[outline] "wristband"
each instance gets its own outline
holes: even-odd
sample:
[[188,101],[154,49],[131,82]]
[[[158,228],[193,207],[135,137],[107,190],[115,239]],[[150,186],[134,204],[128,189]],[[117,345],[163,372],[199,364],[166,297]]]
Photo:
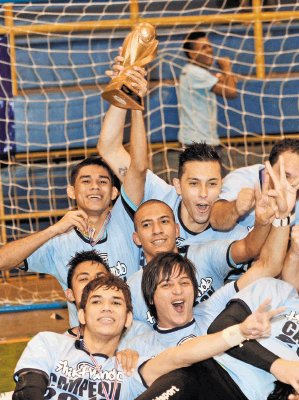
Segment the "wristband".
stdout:
[[232,326],[227,328],[222,331],[222,336],[225,341],[230,347],[234,347],[242,344],[242,342],[246,340],[246,337],[243,336],[240,329],[239,325],[234,325]]
[[281,219],[279,218],[275,218],[272,223],[273,226],[276,227],[285,227],[289,225],[290,225],[291,219],[291,217],[289,216],[286,217]]

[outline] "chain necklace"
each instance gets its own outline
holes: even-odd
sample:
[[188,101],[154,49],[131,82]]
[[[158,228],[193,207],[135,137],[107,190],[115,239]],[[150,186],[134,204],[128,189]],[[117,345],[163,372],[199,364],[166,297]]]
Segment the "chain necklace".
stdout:
[[113,385],[112,397],[110,398],[105,386],[101,377],[102,371],[102,367],[98,362],[91,352],[88,349],[83,339],[82,341],[83,349],[87,352],[99,375],[101,381],[102,387],[102,391],[104,392],[105,398],[107,400],[114,400],[115,398],[115,394],[118,386],[117,375],[118,370],[117,369],[118,364],[117,360],[115,356],[115,362],[114,366],[116,373],[115,372],[115,377]]
[[88,220],[88,226],[87,231],[83,231],[78,228],[76,229],[82,233],[84,237],[88,238],[90,245],[93,247],[105,237],[106,232],[106,228],[111,218],[111,212],[109,211],[107,215],[99,233],[97,236],[97,239],[94,239],[94,234],[95,236],[96,229],[92,223]]
[[98,238],[94,240],[94,235],[97,229],[90,224],[88,227],[88,234],[90,243],[92,247],[96,245],[97,243],[103,239],[106,233],[106,228],[111,218],[111,212],[109,211],[104,222],[100,231],[97,237]]

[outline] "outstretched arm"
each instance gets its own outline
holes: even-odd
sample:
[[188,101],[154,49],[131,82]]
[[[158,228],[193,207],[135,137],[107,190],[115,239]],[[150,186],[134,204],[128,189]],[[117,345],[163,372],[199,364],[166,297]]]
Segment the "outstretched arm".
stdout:
[[111,105],[106,114],[103,123],[97,146],[98,151],[100,155],[110,167],[119,180],[123,182],[124,178],[124,174],[128,169],[131,161],[129,153],[126,150],[123,145],[123,137],[125,121],[127,110],[122,109]]
[[88,217],[84,211],[80,210],[76,210],[67,212],[64,217],[55,224],[42,231],[33,234],[21,239],[9,243],[0,248],[0,270],[8,270],[18,266],[36,250],[50,239],[56,236],[66,232],[75,227],[79,228],[80,230],[84,232],[88,230]]
[[269,177],[266,177],[261,191],[257,185],[254,190],[255,212],[255,223],[253,228],[246,237],[233,243],[231,247],[231,256],[235,263],[247,262],[257,257],[258,257],[270,231],[271,227],[271,223],[274,219],[276,208],[273,207],[273,202],[269,198],[267,193],[269,189]]
[[214,203],[212,209],[210,219],[211,224],[213,228],[222,231],[230,230],[235,226],[239,218],[240,218],[249,212],[253,208],[254,204],[254,190],[250,188],[244,188],[239,192],[236,200],[229,201],[225,200],[219,200]]
[[[244,341],[243,347],[237,346],[226,351],[231,356],[242,361],[271,373],[281,382],[292,385],[297,392],[299,388],[298,379],[297,379],[299,372],[299,362],[283,360],[269,350],[264,347],[256,340]],[[241,302],[232,302],[214,321],[208,329],[208,333],[214,333],[240,322],[249,315],[248,308],[243,306]]]
[[[123,183],[124,174],[128,169],[131,161],[129,153],[126,150],[123,145],[123,138],[125,122],[127,110],[111,105],[108,110],[105,116],[98,141],[97,148],[100,155],[110,167],[119,180]],[[119,55],[114,60],[114,65],[112,66],[112,70],[107,70],[106,75],[112,78],[118,75],[123,69],[122,63],[124,58]],[[121,53],[121,48],[119,50]]]
[[[98,151],[100,155],[110,167],[121,182],[124,183],[124,178],[128,171],[131,163],[131,156],[125,148],[123,144],[123,136],[127,110],[122,109],[111,105],[105,116],[100,134],[97,146]],[[136,66],[131,69],[127,70],[125,74],[130,76],[130,82],[131,86],[136,87],[139,96],[144,97],[147,92],[147,82],[144,78],[147,72],[142,68]],[[136,132],[141,136],[145,135],[145,131],[142,112],[140,111],[132,111],[131,132],[131,143],[134,138],[132,136]],[[113,71],[106,71],[107,76],[115,77],[125,69],[122,65],[123,57],[117,55],[113,67]],[[140,156],[133,164],[132,168],[138,167],[141,168],[146,161],[146,157],[147,149],[145,149],[145,155],[142,159],[143,154],[141,154],[142,149],[140,149]],[[138,141],[139,137],[136,135],[136,146],[141,145]]]
[[[138,110],[132,110],[132,112],[130,142],[130,155],[131,161],[127,172],[124,176],[124,189],[126,194],[133,203],[137,206],[141,203],[144,195],[144,189],[148,164],[147,159],[147,147],[146,134],[143,115],[142,111]],[[128,72],[135,80],[131,85],[138,87],[138,92],[143,98],[147,92],[147,82],[144,78],[145,71],[142,68],[134,67],[134,70]]]
[[210,335],[203,336],[188,340],[178,347],[167,349],[154,358],[148,361],[141,369],[141,373],[145,381],[149,385],[161,376],[175,369],[186,367],[200,361],[207,359],[227,350],[232,347],[236,346],[248,338],[249,339],[257,338],[268,334],[270,327],[270,319],[275,315],[281,312],[282,308],[266,312],[269,302],[264,302],[255,313],[251,314],[245,321],[240,324],[229,328],[221,332]]

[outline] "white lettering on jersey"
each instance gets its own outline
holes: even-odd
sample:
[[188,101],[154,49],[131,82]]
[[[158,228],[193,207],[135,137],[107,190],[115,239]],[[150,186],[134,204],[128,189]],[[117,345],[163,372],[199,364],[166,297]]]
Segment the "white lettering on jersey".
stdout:
[[59,372],[66,377],[71,379],[82,378],[86,377],[91,380],[105,380],[114,381],[116,380],[121,382],[123,379],[123,373],[114,368],[109,371],[102,371],[98,372],[94,365],[86,362],[82,362],[77,365],[76,368],[70,367],[67,360],[61,360],[55,369],[56,372]]
[[172,386],[172,387],[160,395],[154,398],[153,400],[167,400],[178,392],[180,391],[176,386]]

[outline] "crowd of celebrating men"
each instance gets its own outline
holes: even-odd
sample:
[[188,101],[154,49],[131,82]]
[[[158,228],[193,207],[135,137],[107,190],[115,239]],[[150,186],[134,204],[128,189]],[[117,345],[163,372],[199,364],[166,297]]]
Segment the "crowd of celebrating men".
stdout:
[[[0,270],[7,270],[24,264],[25,270],[49,274],[57,278],[65,292],[69,308],[70,328],[66,333],[40,332],[28,344],[16,366],[14,400],[58,399],[63,400],[96,399],[143,400],[267,400],[299,399],[299,226],[297,192],[299,185],[299,140],[286,138],[275,144],[265,165],[254,165],[233,171],[222,182],[221,159],[216,148],[204,142],[193,142],[180,154],[177,177],[171,186],[148,169],[146,134],[142,111],[131,110],[130,153],[122,146],[127,110],[111,105],[105,117],[98,142],[99,157],[90,157],[74,165],[66,194],[76,202],[76,209],[67,212],[61,220],[44,230],[5,245],[0,250]],[[126,72],[141,97],[146,95],[148,86],[143,68],[134,67]],[[118,73],[122,66],[116,65],[114,74]],[[121,181],[121,190],[117,190],[117,180]]]

